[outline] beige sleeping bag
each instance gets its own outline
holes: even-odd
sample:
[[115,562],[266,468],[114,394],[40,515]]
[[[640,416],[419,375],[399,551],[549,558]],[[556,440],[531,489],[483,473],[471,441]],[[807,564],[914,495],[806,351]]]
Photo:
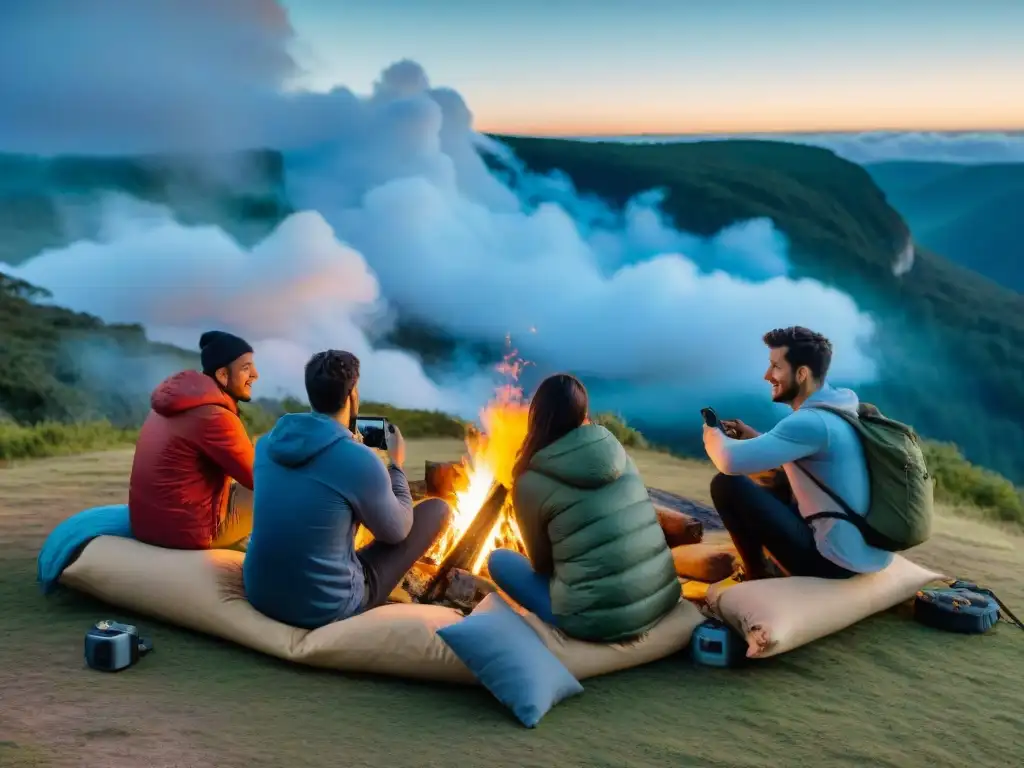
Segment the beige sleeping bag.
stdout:
[[[457,611],[439,606],[394,603],[313,631],[286,626],[259,613],[245,600],[242,579],[243,553],[224,550],[188,551],[162,549],[124,538],[100,537],[89,543],[75,562],[63,571],[60,583],[108,603],[179,626],[213,635],[279,658],[315,667],[449,682],[474,683],[475,678],[435,632],[463,618]],[[693,605],[683,601],[640,640],[632,643],[601,645],[569,639],[530,614],[524,616],[551,650],[579,680],[644,664],[685,649],[695,628],[704,618]]]
[[786,652],[846,628],[870,616],[909,600],[923,587],[944,577],[897,555],[892,563],[882,571],[839,580],[799,577],[765,579],[723,587],[714,584],[707,590],[708,609],[738,631],[748,642],[748,658],[766,658]]

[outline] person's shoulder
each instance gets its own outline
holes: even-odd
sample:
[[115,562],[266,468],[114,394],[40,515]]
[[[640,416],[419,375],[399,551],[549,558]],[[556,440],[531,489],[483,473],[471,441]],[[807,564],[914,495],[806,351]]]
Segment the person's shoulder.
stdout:
[[327,450],[334,458],[344,461],[348,467],[359,470],[370,470],[379,468],[386,468],[386,464],[375,450],[347,436],[332,444]]
[[222,429],[226,427],[240,425],[244,430],[245,426],[240,416],[237,412],[219,403],[207,403],[198,406],[182,415],[186,417],[192,416],[194,420],[203,426],[215,429]]
[[818,408],[810,407],[802,407],[785,416],[771,431],[781,436],[797,439],[822,436],[826,434],[828,428],[827,413]]

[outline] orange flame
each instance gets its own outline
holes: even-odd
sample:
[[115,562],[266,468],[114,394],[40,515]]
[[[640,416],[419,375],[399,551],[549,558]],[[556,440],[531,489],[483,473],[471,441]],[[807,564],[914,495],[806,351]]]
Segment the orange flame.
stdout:
[[[471,430],[466,439],[468,456],[464,460],[466,478],[463,486],[455,491],[456,500],[451,527],[427,555],[427,559],[438,562],[458,543],[482,508],[496,482],[511,488],[513,467],[519,449],[526,436],[529,406],[518,383],[519,375],[527,362],[518,358],[518,351],[511,348],[510,338],[506,337],[506,344],[510,349],[496,369],[506,380],[497,388],[495,398],[482,409],[480,415],[481,431]],[[522,548],[522,537],[512,511],[510,495],[499,517],[471,568],[472,573],[480,573],[488,556],[496,547]]]

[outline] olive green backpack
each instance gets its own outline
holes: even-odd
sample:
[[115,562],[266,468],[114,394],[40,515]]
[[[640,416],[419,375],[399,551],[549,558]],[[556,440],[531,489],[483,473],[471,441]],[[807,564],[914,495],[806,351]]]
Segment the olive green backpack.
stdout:
[[808,516],[806,521],[825,518],[844,519],[856,525],[869,545],[891,552],[907,550],[926,541],[931,535],[933,512],[933,481],[928,471],[918,436],[908,425],[887,418],[873,405],[861,404],[857,415],[827,405],[809,404],[804,406],[829,411],[844,419],[857,432],[864,450],[870,485],[870,502],[867,514],[862,516],[854,512],[847,503],[804,467],[804,472],[839,505],[842,511],[827,511]]

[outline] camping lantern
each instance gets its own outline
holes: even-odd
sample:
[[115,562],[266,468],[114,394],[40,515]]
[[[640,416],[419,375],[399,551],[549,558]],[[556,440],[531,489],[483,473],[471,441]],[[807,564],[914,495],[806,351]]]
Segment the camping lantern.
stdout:
[[732,629],[722,622],[710,618],[695,629],[691,639],[691,654],[696,663],[706,666],[725,668],[737,666],[745,660],[746,643]]

